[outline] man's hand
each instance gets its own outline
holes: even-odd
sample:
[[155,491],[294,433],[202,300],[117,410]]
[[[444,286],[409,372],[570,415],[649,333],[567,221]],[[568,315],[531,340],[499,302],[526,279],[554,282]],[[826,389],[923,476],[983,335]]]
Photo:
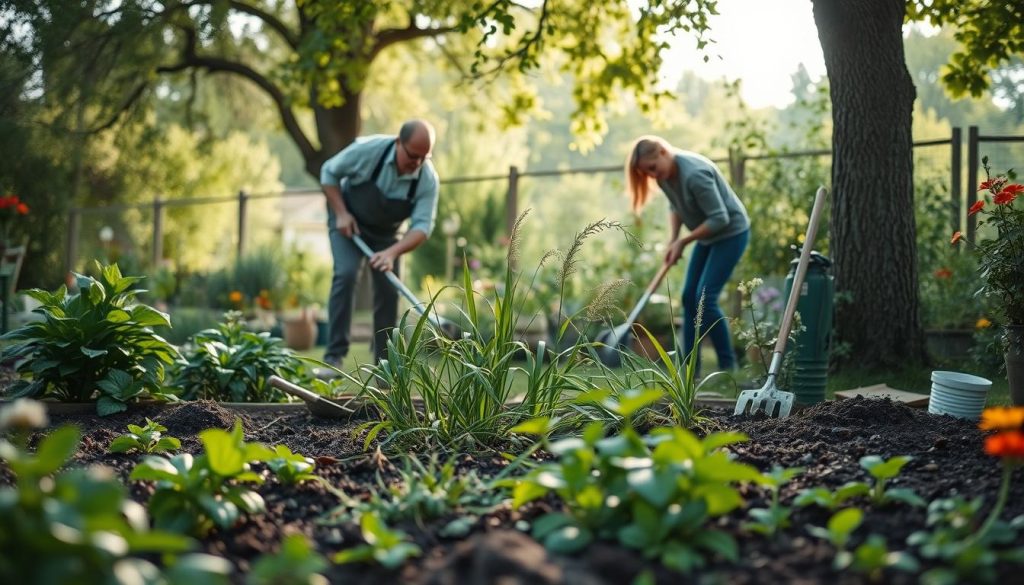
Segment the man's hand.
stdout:
[[668,244],[664,258],[665,263],[671,265],[675,265],[679,260],[686,245],[682,239],[678,239]]
[[343,213],[337,214],[336,219],[335,226],[345,237],[349,238],[354,234],[360,234],[355,217],[351,213],[345,212]]
[[394,264],[399,254],[390,248],[384,250],[376,253],[369,260],[370,266],[375,269],[381,271],[389,271],[393,270]]

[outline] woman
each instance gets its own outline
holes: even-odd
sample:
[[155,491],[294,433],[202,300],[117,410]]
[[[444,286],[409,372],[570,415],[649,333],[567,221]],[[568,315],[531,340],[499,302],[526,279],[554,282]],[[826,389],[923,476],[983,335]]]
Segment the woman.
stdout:
[[[736,367],[736,359],[726,319],[718,304],[718,298],[748,244],[750,224],[746,209],[714,163],[705,157],[695,153],[677,149],[660,137],[644,136],[636,141],[626,162],[626,180],[634,212],[639,213],[649,199],[653,178],[669,200],[670,212],[669,219],[671,234],[664,261],[669,264],[676,264],[688,244],[696,242],[692,252],[682,296],[683,314],[683,355],[689,355],[698,337],[696,329],[698,304],[703,296],[700,336],[707,334],[713,343],[720,369],[727,370]],[[680,225],[685,225],[689,232],[680,238]]]

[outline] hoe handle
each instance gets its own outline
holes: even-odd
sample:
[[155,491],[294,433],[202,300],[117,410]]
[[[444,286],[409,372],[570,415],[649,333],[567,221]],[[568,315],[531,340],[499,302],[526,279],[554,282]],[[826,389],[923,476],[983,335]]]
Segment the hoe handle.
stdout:
[[783,354],[785,349],[806,274],[813,244],[819,225],[825,201],[828,191],[823,187],[819,187],[816,194],[810,219],[804,240],[796,272],[774,350],[773,354]]

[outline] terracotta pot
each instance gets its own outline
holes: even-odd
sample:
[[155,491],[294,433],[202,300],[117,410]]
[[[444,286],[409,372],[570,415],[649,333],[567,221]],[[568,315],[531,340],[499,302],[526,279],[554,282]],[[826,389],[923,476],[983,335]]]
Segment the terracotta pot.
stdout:
[[1019,406],[1024,406],[1024,325],[1006,325],[1004,337],[1007,344],[1007,350],[1004,355],[1009,386],[1009,393],[1012,404]]
[[314,346],[317,339],[317,324],[312,312],[305,309],[304,308],[299,316],[284,320],[283,327],[284,340],[286,345],[292,349],[301,351],[310,349]]

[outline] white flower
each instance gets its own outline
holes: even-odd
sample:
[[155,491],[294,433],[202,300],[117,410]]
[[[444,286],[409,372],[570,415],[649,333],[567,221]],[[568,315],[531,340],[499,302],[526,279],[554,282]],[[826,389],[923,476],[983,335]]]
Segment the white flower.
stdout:
[[44,405],[37,401],[24,398],[20,398],[15,401],[0,411],[0,430],[11,429],[24,430],[47,427],[48,419]]

